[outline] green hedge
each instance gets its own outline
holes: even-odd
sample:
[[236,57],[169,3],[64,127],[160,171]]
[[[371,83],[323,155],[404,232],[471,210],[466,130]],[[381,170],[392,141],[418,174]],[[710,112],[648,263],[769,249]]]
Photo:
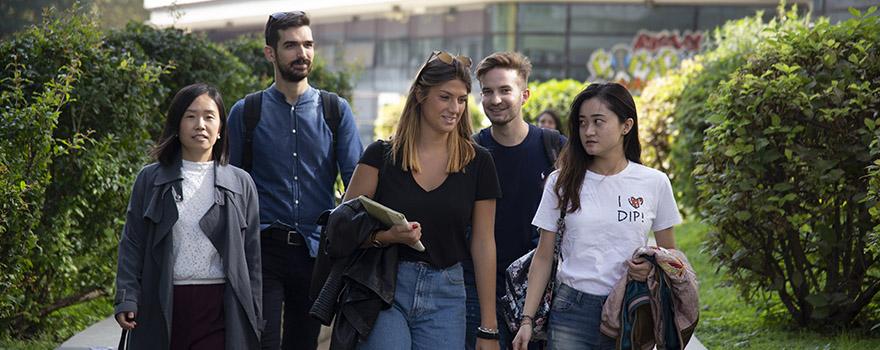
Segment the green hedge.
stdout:
[[[568,115],[571,105],[576,95],[582,91],[589,83],[570,79],[558,80],[553,79],[543,82],[533,82],[529,83],[530,97],[523,108],[523,117],[528,122],[534,124],[536,119],[542,111],[549,109],[555,111],[560,118],[563,125],[567,128]],[[565,134],[569,134],[570,130],[565,130]]]
[[880,267],[877,243],[868,240],[878,222],[870,216],[869,209],[876,206],[876,199],[867,198],[868,168],[880,158],[868,151],[880,135],[877,129],[880,88],[880,18],[872,15],[868,14],[834,25],[824,18],[812,23],[788,11],[784,20],[788,25],[760,43],[747,63],[723,82],[708,103],[706,120],[713,125],[707,129],[702,154],[697,159],[694,175],[704,218],[717,229],[709,236],[708,246],[716,260],[730,269],[732,279],[745,291],[774,291],[799,325],[854,325],[859,314],[880,291]]
[[133,175],[145,161],[145,150],[149,145],[149,131],[159,129],[158,107],[165,94],[158,81],[162,68],[149,64],[138,64],[129,53],[105,49],[103,35],[88,17],[69,13],[50,17],[38,28],[30,28],[0,43],[0,65],[6,68],[0,74],[3,93],[3,118],[0,131],[4,145],[1,149],[3,193],[0,260],[0,335],[29,336],[52,324],[50,315],[58,309],[110,293],[114,275],[116,244]]

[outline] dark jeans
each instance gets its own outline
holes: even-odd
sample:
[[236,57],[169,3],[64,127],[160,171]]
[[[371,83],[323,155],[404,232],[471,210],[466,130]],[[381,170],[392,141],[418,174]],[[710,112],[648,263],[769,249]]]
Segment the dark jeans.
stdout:
[[[310,317],[308,313],[312,303],[309,299],[309,288],[315,259],[310,257],[308,249],[305,245],[289,245],[280,241],[264,237],[261,241],[263,280],[263,313],[267,323],[262,336],[262,350],[315,350],[320,329],[320,322]],[[282,338],[282,308],[283,310],[283,341]]]
[[[466,291],[467,295],[466,304],[466,350],[475,350],[476,334],[476,330],[480,325],[481,317],[479,301],[475,284],[470,282],[466,277]],[[507,350],[512,349],[512,342],[516,334],[511,333],[500,312],[500,300],[496,300],[496,314],[498,325],[500,340],[499,338],[500,350]],[[530,342],[528,350],[538,350],[543,349],[543,342]],[[502,285],[497,288],[503,288]]]
[[585,293],[561,283],[554,291],[554,298],[549,320],[549,346],[551,350],[607,350],[614,349],[616,345],[616,340],[601,333],[600,328],[603,305],[607,297]]
[[173,290],[173,305],[170,350],[204,350],[225,349],[225,343],[224,298],[225,284],[210,284],[208,285],[174,285]]

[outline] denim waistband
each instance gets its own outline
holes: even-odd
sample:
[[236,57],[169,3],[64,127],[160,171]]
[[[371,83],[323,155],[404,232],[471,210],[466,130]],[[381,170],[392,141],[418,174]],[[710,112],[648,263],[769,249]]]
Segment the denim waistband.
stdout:
[[566,299],[576,303],[586,300],[597,300],[603,303],[607,299],[607,295],[602,296],[588,293],[582,292],[567,285],[563,283],[559,283],[554,292],[554,294],[562,296]]

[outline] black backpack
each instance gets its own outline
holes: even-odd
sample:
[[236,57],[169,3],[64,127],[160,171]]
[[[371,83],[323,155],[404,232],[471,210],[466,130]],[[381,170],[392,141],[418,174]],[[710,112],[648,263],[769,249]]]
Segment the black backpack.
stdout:
[[[245,97],[244,108],[245,135],[244,139],[241,168],[250,173],[253,166],[253,139],[254,131],[261,118],[262,91],[249,94]],[[332,136],[331,152],[335,152],[337,141],[337,133],[342,117],[339,108],[339,96],[335,93],[319,90],[323,107],[323,118],[330,128]],[[335,179],[338,168],[334,167],[335,171],[333,177]]]
[[[542,129],[542,140],[546,156],[550,162],[553,169],[555,169],[555,164],[563,145],[561,142],[561,133],[556,130],[550,129]],[[479,139],[479,132],[472,135],[472,139],[476,144],[480,144]]]

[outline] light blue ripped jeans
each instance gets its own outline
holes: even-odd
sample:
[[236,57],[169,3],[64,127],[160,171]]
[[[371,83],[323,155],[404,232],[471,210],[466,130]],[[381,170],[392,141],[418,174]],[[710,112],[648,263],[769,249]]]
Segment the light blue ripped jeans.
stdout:
[[445,269],[436,269],[425,263],[419,262],[399,261],[397,279],[393,306],[388,309],[381,311],[375,324],[366,341],[357,345],[359,350],[461,350],[465,348],[466,296],[462,267],[460,263]]

